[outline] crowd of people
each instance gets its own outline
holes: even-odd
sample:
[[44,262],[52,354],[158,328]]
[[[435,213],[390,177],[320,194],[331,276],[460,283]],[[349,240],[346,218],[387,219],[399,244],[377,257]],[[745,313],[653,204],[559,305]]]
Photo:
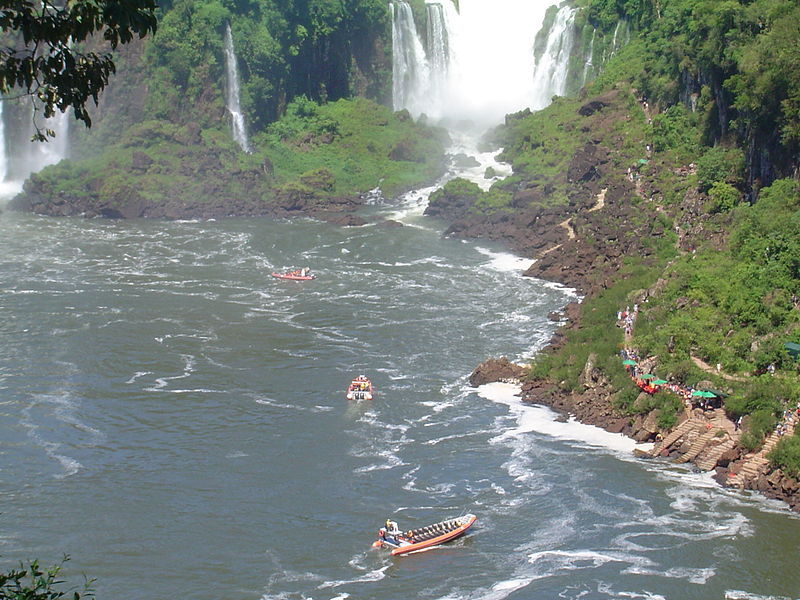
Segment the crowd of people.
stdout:
[[634,307],[632,312],[627,305],[624,311],[618,311],[617,318],[618,325],[623,328],[627,337],[631,337],[633,326],[639,311],[639,304],[635,302]]

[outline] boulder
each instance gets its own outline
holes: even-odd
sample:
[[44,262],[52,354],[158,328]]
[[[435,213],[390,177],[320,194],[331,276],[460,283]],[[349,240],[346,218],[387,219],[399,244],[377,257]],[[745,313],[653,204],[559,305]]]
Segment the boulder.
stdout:
[[478,365],[469,378],[469,382],[471,386],[476,387],[489,383],[504,381],[519,380],[523,378],[527,370],[525,367],[511,362],[505,357],[497,359],[491,358]]

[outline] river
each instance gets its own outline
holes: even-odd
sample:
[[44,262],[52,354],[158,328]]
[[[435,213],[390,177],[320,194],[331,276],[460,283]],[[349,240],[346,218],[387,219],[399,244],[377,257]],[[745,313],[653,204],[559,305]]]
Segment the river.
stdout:
[[[94,579],[97,598],[145,599],[179,597],[201,600],[429,598],[447,600],[659,598],[797,598],[800,575],[795,567],[800,521],[777,504],[722,488],[686,467],[634,459],[630,440],[560,419],[545,408],[521,405],[512,386],[495,384],[474,390],[466,382],[476,364],[490,356],[529,357],[548,340],[555,326],[546,316],[575,297],[569,289],[520,276],[527,263],[491,245],[442,238],[441,225],[422,217],[414,197],[403,210],[378,204],[368,210],[404,221],[405,227],[340,228],[312,221],[237,220],[186,222],[53,219],[6,212],[0,215],[0,281],[3,290],[0,353],[1,508],[0,553],[7,568],[31,557],[50,565],[69,553],[65,571],[71,584],[83,573]],[[479,516],[471,534],[445,547],[398,559],[370,547],[379,526],[391,515],[405,529],[466,512]],[[350,403],[343,398],[348,379],[363,372],[378,388],[373,402]],[[310,265],[318,278],[302,283],[273,280],[271,271]]]

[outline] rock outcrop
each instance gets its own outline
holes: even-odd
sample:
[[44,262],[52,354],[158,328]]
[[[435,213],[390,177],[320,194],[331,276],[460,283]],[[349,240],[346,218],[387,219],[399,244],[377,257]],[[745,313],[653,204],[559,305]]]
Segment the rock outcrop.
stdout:
[[497,359],[489,359],[480,364],[473,372],[470,376],[469,381],[474,388],[484,384],[502,381],[519,381],[524,377],[527,371],[525,367],[511,362],[505,357]]

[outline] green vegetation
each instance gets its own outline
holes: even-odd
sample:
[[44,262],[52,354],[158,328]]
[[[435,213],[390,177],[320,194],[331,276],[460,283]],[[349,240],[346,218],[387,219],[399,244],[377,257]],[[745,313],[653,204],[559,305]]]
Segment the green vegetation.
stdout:
[[795,479],[800,480],[800,429],[794,435],[781,439],[773,450],[769,453],[768,457],[773,468],[779,468],[786,474]]
[[444,134],[440,131],[414,122],[402,113],[396,113],[367,99],[341,100],[320,106],[301,96],[288,106],[286,115],[254,138],[255,152],[245,155],[233,141],[228,130],[215,127],[200,129],[194,124],[183,125],[159,119],[143,121],[129,128],[118,144],[107,147],[102,155],[59,163],[32,176],[31,181],[42,194],[103,202],[111,200],[111,208],[121,208],[134,197],[157,204],[165,198],[180,199],[193,205],[216,202],[221,198],[246,204],[248,213],[265,212],[278,196],[297,195],[317,199],[357,195],[380,185],[386,194],[393,194],[435,179],[442,167]]
[[[654,374],[689,386],[704,380],[729,393],[724,407],[731,418],[743,417],[743,446],[757,449],[788,407],[793,407],[800,395],[797,361],[787,354],[784,343],[800,341],[800,192],[796,179],[780,179],[793,173],[800,147],[800,56],[796,36],[800,13],[796,3],[780,0],[733,2],[675,0],[647,3],[636,0],[582,0],[579,27],[596,26],[595,44],[626,22],[633,27],[631,43],[619,49],[588,89],[583,101],[632,88],[641,104],[630,103],[627,116],[608,116],[611,127],[591,131],[592,143],[614,148],[610,158],[616,171],[636,163],[643,198],[629,198],[638,211],[629,219],[663,219],[664,235],[651,240],[657,261],[631,256],[611,284],[593,292],[582,304],[579,328],[566,330],[563,346],[537,357],[530,376],[548,379],[565,391],[580,390],[580,376],[590,356],[616,392],[615,407],[631,416],[656,410],[659,427],[670,427],[681,407],[676,396],[661,392],[643,400],[618,360],[623,335],[615,325],[615,313],[649,289],[647,303],[642,305],[630,344],[643,356],[658,356]],[[499,185],[507,190],[532,180],[549,192],[547,203],[566,205],[576,192],[567,172],[570,161],[582,144],[578,102],[562,99],[537,115],[513,115],[497,135],[516,176]],[[800,477],[800,442],[794,437],[783,440],[771,456],[774,465]],[[727,378],[699,369],[693,357],[721,367]],[[653,153],[645,165],[639,161],[643,145],[650,144]],[[680,225],[682,246],[673,245],[675,225]],[[623,231],[632,227],[630,222],[615,224]],[[599,185],[614,184],[608,173]],[[772,366],[776,376],[760,375]]]
[[[230,25],[240,67],[242,105],[247,121],[254,131],[261,131],[282,114],[287,102],[299,96],[305,96],[320,103],[360,95],[383,101],[387,99],[391,88],[390,17],[385,0],[361,0],[345,3],[338,0],[309,0],[302,2],[235,0],[176,0],[162,5],[163,11],[158,33],[147,51],[151,85],[149,109],[155,116],[166,117],[188,102],[194,105],[208,103],[208,82],[219,82],[218,90],[222,90],[224,78],[223,37],[226,25]],[[215,118],[215,113],[209,111],[203,118]]]
[[39,566],[38,561],[32,561],[27,567],[23,565],[16,569],[12,569],[4,573],[0,573],[0,600],[56,600],[67,597],[73,600],[80,600],[81,597],[88,598],[95,597],[90,586],[93,581],[87,581],[82,590],[83,596],[78,591],[61,589],[64,582],[58,578],[64,564],[69,558],[65,557],[61,564],[45,569]]
[[595,91],[626,80],[656,107],[666,108],[681,105],[691,110],[698,125],[689,129],[706,147],[730,139],[742,146],[754,146],[759,153],[748,166],[752,179],[771,180],[774,172],[789,174],[800,150],[800,49],[797,43],[797,29],[800,22],[800,6],[789,0],[719,1],[713,0],[662,0],[656,3],[637,0],[584,0],[589,22],[607,31],[621,18],[637,26],[637,38],[622,53],[626,60],[614,64],[596,81]]
[[407,189],[416,184],[433,180],[440,171],[443,152],[444,132],[414,122],[404,113],[393,114],[389,109],[362,98],[340,101],[320,106],[301,96],[290,104],[284,117],[269,127],[265,133],[254,138],[257,147],[265,149],[263,155],[273,164],[276,182],[283,183],[295,179],[302,173],[317,168],[327,168],[332,174],[336,183],[331,190],[341,194],[351,194],[366,191],[380,184],[385,193],[390,195]]

